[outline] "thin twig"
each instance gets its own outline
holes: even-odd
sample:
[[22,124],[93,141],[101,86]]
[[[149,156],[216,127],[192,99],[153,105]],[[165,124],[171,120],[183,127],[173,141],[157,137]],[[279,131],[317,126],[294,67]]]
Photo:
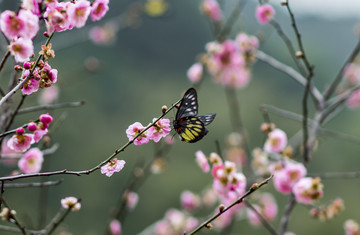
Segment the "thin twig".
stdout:
[[50,110],[64,108],[73,107],[77,107],[81,106],[85,104],[85,101],[81,101],[77,102],[70,102],[55,104],[50,104],[38,106],[30,107],[18,110],[18,114],[23,114],[27,113],[32,112],[43,110]]
[[295,196],[292,193],[289,198],[289,201],[287,205],[283,216],[281,220],[280,229],[278,234],[281,235],[282,235],[287,231],[288,225],[290,218],[292,212],[296,204]]
[[40,182],[22,183],[7,183],[3,186],[7,189],[14,188],[19,188],[36,187],[53,186],[55,186],[61,184],[63,181],[63,179],[59,179],[61,180],[53,181]]
[[[13,227],[2,225],[0,225],[0,230],[4,231],[13,232],[21,232],[21,230],[19,228]],[[29,234],[36,235],[44,234],[47,231],[43,230],[30,230],[26,229],[26,230]]]
[[[258,59],[270,65],[274,68],[288,75],[297,82],[302,85],[305,86],[307,82],[306,83],[306,78],[304,77],[298,72],[291,67],[279,61],[263,52],[259,50],[258,50],[256,54],[257,59]],[[311,85],[311,94],[314,99],[318,102],[321,102],[323,99],[321,92],[315,87]]]
[[196,233],[209,224],[217,218],[236,205],[241,203],[245,201],[243,200],[253,193],[266,184],[271,180],[272,176],[271,174],[271,176],[260,183],[258,184],[256,183],[251,186],[249,190],[235,201],[228,206],[223,209],[213,216],[204,222],[192,231],[186,235],[192,235]]
[[344,70],[349,63],[353,62],[360,51],[360,37],[359,39],[353,50],[341,68],[331,84],[327,90],[325,90],[323,95],[325,101],[328,100],[335,91],[342,79],[343,74]]
[[246,206],[256,214],[265,228],[271,233],[269,234],[278,235],[277,231],[275,229],[256,209],[248,200],[245,200],[245,202]]

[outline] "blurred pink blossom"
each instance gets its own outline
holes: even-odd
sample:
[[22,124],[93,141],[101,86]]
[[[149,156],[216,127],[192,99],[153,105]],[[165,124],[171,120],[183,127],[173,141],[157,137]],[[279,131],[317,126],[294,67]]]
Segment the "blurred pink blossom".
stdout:
[[[277,210],[278,210],[276,202],[273,196],[269,193],[264,193],[259,196],[259,197],[256,203],[256,204],[253,205],[257,211],[262,217],[268,221],[272,221],[276,218],[277,214]],[[262,224],[260,218],[253,210],[249,209],[247,211],[248,218],[250,223],[255,226],[258,226]]]
[[292,192],[293,188],[293,187],[299,180],[305,176],[307,172],[306,169],[302,163],[298,163],[294,161],[289,160],[285,161],[284,166],[282,169],[274,171],[274,175],[273,180],[275,188],[280,192],[284,194],[288,194]]
[[189,68],[187,72],[187,76],[191,82],[196,83],[200,81],[202,77],[203,73],[203,67],[201,63],[195,63]]
[[19,128],[16,130],[16,134],[11,137],[8,141],[7,144],[9,148],[15,151],[21,152],[25,152],[26,150],[30,148],[30,146],[34,143],[33,134],[25,134],[23,128]]
[[32,148],[24,154],[22,158],[18,161],[18,166],[21,171],[26,174],[36,173],[40,172],[42,166],[43,160],[43,153],[37,148]]
[[351,94],[351,96],[346,100],[346,104],[348,107],[353,109],[358,108],[360,107],[360,89],[355,91]]
[[271,5],[265,4],[266,5],[261,5],[257,7],[256,12],[256,17],[261,24],[265,24],[272,20],[275,13],[275,11],[273,7]]
[[39,96],[38,102],[43,105],[49,104],[52,103],[58,99],[59,93],[59,88],[55,85],[53,85],[45,89],[43,89]]
[[109,225],[109,228],[112,235],[121,235],[122,231],[121,223],[117,220],[116,221],[115,219],[111,221]]
[[217,1],[215,0],[204,0],[201,4],[201,9],[203,12],[210,20],[214,21],[218,21],[222,20],[222,13],[219,5]]
[[307,177],[301,179],[295,184],[293,188],[293,192],[297,201],[306,204],[310,204],[314,202],[323,196],[323,185],[320,181],[320,178],[313,178]]
[[360,233],[360,227],[358,223],[351,219],[349,219],[345,221],[344,226],[345,234],[348,235],[359,235]]
[[195,194],[190,191],[183,191],[181,194],[181,204],[184,209],[188,211],[193,211],[199,208],[201,202],[199,196]]
[[91,17],[92,21],[97,21],[103,18],[109,9],[109,0],[96,0],[92,3],[91,10]]
[[208,161],[206,157],[202,151],[198,151],[195,153],[196,159],[196,161],[201,169],[206,173],[210,171],[210,167]]
[[266,141],[264,146],[264,150],[269,153],[278,153],[282,151],[287,145],[287,136],[285,132],[280,129],[274,129],[274,130],[269,133],[268,132],[268,137]]
[[134,192],[127,192],[126,195],[126,204],[127,208],[131,209],[131,210],[135,208],[138,202],[139,198],[138,194]]

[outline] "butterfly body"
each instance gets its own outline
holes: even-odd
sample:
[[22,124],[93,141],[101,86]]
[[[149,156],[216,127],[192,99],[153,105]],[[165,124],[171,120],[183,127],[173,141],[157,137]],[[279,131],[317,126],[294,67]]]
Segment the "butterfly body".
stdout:
[[216,114],[215,113],[199,116],[197,116],[198,110],[197,94],[195,88],[191,88],[186,91],[181,102],[174,121],[173,122],[173,126],[175,130],[180,136],[181,140],[189,143],[193,143],[198,141],[204,137],[209,131],[204,127],[211,123],[214,119]]

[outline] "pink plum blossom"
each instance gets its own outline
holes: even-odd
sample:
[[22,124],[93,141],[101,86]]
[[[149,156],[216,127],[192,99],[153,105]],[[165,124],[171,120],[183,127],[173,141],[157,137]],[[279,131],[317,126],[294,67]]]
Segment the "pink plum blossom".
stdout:
[[126,204],[127,208],[131,210],[135,208],[138,202],[139,198],[138,194],[135,192],[127,192],[126,195]]
[[19,128],[16,130],[16,134],[11,137],[8,141],[7,144],[9,148],[15,151],[22,152],[24,152],[29,149],[32,144],[34,143],[33,134],[25,134],[23,128]]
[[80,28],[84,26],[91,11],[90,2],[86,0],[78,0],[74,3],[69,5],[67,11],[68,17],[70,24],[74,26],[75,27]]
[[11,54],[12,55],[15,57],[15,61],[18,62],[23,62],[28,61],[31,59],[30,58],[34,52],[34,49],[32,40],[20,37],[21,38],[16,38],[10,42],[10,44],[8,47]]
[[200,204],[200,200],[199,196],[189,191],[185,191],[181,193],[181,203],[182,207],[188,211],[193,211],[199,208]]
[[266,5],[261,5],[257,7],[256,12],[256,17],[261,24],[265,24],[272,20],[275,13],[275,11],[273,7],[271,5],[265,4]]
[[215,0],[204,0],[201,5],[201,8],[203,12],[210,20],[215,21],[220,21],[222,18],[222,13],[219,5],[217,1]]
[[43,105],[52,103],[58,99],[59,93],[59,88],[55,85],[53,85],[45,89],[43,89],[39,96],[38,102]]
[[282,169],[274,171],[274,175],[273,180],[275,188],[280,192],[284,194],[288,194],[292,192],[293,188],[293,187],[301,178],[305,176],[307,172],[306,169],[302,163],[296,163],[298,162],[287,160],[289,161],[286,161],[284,166]]
[[344,226],[345,234],[348,235],[359,235],[360,233],[360,228],[359,224],[355,221],[351,219],[349,219],[345,221]]
[[140,145],[148,143],[149,139],[148,135],[148,131],[146,131],[139,136],[135,139],[134,138],[141,132],[145,129],[140,122],[135,122],[134,124],[130,125],[126,131],[127,136],[129,139],[129,141],[134,141],[135,146],[136,145]]
[[189,68],[187,72],[187,76],[191,82],[196,83],[200,81],[203,75],[203,67],[201,63],[195,63]]
[[196,161],[201,169],[206,173],[210,171],[210,167],[208,161],[206,157],[202,151],[198,151],[195,153],[196,159]]
[[72,196],[68,197],[61,199],[61,204],[64,209],[70,209],[71,207],[71,210],[76,211],[80,210],[81,206],[80,202],[78,201],[80,200],[75,197]]
[[355,91],[351,94],[351,96],[346,100],[346,104],[348,107],[353,109],[358,108],[360,107],[360,89]]
[[264,150],[269,153],[278,153],[280,152],[286,147],[287,143],[287,137],[285,132],[279,129],[274,129],[274,130],[270,132],[264,146]]
[[41,63],[41,65],[42,65],[40,70],[36,70],[39,75],[39,84],[40,88],[45,88],[49,87],[53,84],[57,82],[58,70],[56,69],[52,69],[52,68],[46,61],[45,63]]
[[37,33],[39,29],[38,20],[39,22],[38,16],[34,15],[31,11],[21,9],[17,15],[14,11],[6,10],[1,13],[0,20],[0,26],[1,30],[10,41],[18,37],[26,39],[32,39]]
[[4,138],[1,145],[1,158],[3,159],[0,161],[6,165],[11,166],[16,165],[17,161],[18,163],[18,158],[22,156],[23,155],[22,152],[20,152],[13,150],[9,148],[7,143],[9,139],[10,138]]
[[323,185],[320,181],[320,178],[316,178],[306,177],[301,179],[295,184],[293,188],[293,192],[297,201],[306,204],[310,204],[314,202],[323,196]]
[[68,30],[73,28],[73,26],[69,20],[68,13],[67,11],[69,7],[69,6],[74,3],[68,2],[60,2],[54,1],[53,3],[49,4],[45,11],[44,16],[48,32],[49,33],[51,33],[55,31],[60,32],[66,30]]
[[101,173],[107,175],[105,176],[110,177],[116,172],[120,172],[123,168],[126,162],[123,160],[119,160],[116,158],[114,158],[107,163],[101,167]]
[[36,173],[40,172],[42,166],[43,160],[43,153],[37,148],[32,148],[24,154],[22,158],[18,161],[18,166],[21,171],[26,174]]
[[[253,205],[257,212],[261,214],[263,218],[270,222],[271,221],[272,221],[276,218],[277,212],[277,205],[275,200],[273,196],[269,193],[264,193],[262,194],[261,194],[257,201],[257,203]],[[255,226],[258,226],[262,224],[260,219],[258,215],[252,210],[248,208],[248,218],[250,223]]]
[[102,27],[96,26],[91,29],[89,34],[90,38],[95,44],[102,45],[108,45],[115,41],[116,35],[116,33],[118,29],[118,26],[113,22],[108,22]]
[[43,137],[44,136],[48,133],[48,129],[37,129],[33,134],[35,144],[36,143],[38,143]]
[[29,95],[37,91],[38,91],[39,87],[39,83],[36,79],[32,78],[30,78],[23,86],[23,88],[21,90],[23,95]]
[[117,220],[116,221],[115,219],[111,221],[109,225],[109,228],[112,235],[121,235],[122,231],[121,223]]
[[91,17],[92,21],[97,21],[103,18],[109,9],[109,0],[96,0],[92,3],[91,10]]
[[39,7],[42,1],[43,0],[22,0],[21,8],[26,10],[30,10],[34,15],[39,16],[41,15],[40,8],[41,7]]
[[[170,125],[170,120],[168,119],[160,119],[151,127],[149,128],[148,133],[148,137],[149,139],[154,141],[155,142],[159,142],[161,138],[165,137],[169,134],[171,130]],[[153,122],[154,122],[158,119],[154,117]]]

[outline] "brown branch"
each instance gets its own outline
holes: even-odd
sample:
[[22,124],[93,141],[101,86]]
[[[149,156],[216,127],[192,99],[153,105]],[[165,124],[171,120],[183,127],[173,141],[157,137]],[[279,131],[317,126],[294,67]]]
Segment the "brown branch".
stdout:
[[186,235],[192,235],[196,233],[209,224],[217,218],[236,205],[241,203],[245,201],[243,200],[253,193],[266,184],[270,181],[273,176],[271,174],[271,176],[260,183],[258,184],[256,183],[252,185],[248,191],[231,204],[220,211],[216,214],[204,222],[192,231]]
[[289,198],[289,201],[286,207],[285,212],[281,220],[280,229],[278,234],[281,235],[282,235],[287,231],[288,225],[290,218],[292,212],[296,204],[295,196],[292,193]]
[[71,102],[56,104],[51,104],[38,106],[25,108],[18,111],[18,114],[23,114],[27,113],[32,112],[43,110],[50,110],[62,108],[73,107],[77,107],[81,106],[85,104],[85,101],[80,101],[78,102]]

